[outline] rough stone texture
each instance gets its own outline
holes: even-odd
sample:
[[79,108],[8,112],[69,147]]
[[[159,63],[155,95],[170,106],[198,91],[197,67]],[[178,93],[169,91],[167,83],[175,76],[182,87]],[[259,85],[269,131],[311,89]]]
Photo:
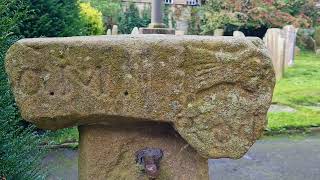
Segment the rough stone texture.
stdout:
[[266,124],[266,114],[270,104],[275,80],[271,61],[263,44],[259,38],[242,38],[199,36],[149,35],[124,36],[112,36],[26,39],[19,41],[9,49],[6,60],[6,69],[9,76],[17,104],[21,111],[23,118],[34,123],[40,128],[51,129],[57,129],[71,126],[101,122],[109,124],[150,121],[171,123],[182,137],[204,157],[216,158],[225,157],[238,158],[243,155],[261,134]]
[[207,159],[202,157],[176,133],[174,129],[168,124],[150,123],[152,124],[138,124],[127,126],[113,127],[97,125],[79,126],[80,138],[79,171],[80,180],[94,179],[99,180],[109,179],[112,180],[148,180],[147,176],[140,170],[144,169],[135,162],[135,153],[139,150],[146,148],[159,148],[163,150],[164,155],[160,163],[160,174],[157,180],[208,180],[208,164]]

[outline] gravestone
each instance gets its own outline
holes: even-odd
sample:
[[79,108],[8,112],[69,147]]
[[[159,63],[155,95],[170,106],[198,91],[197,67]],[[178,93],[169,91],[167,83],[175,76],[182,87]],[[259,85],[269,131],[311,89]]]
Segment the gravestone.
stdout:
[[288,67],[289,66],[293,65],[294,61],[294,57],[296,42],[296,34],[297,30],[294,26],[290,25],[286,25],[288,26],[284,26],[282,31],[285,41],[284,58],[284,68]]
[[244,33],[240,31],[234,31],[233,34],[234,37],[245,37]]
[[315,53],[316,53],[317,56],[320,56],[320,49],[317,49]]
[[278,28],[271,28],[267,30],[267,31],[264,38],[263,39],[270,53],[277,81],[278,79],[279,81],[282,77],[284,72],[285,65],[284,64],[285,47],[285,40],[283,37],[282,30]]
[[236,159],[243,156],[262,133],[266,125],[266,114],[270,105],[275,81],[271,60],[263,43],[259,38],[241,38],[202,36],[129,35],[112,36],[23,39],[14,44],[7,53],[5,67],[22,117],[41,128],[54,130],[78,125],[80,137],[79,170],[79,179],[145,179],[157,177],[159,179],[186,179],[197,180],[208,179],[208,168],[207,159],[227,157]]
[[107,31],[107,35],[112,35],[111,29],[108,29]]
[[300,55],[301,51],[301,49],[297,46],[295,46],[295,53],[294,51],[295,56],[296,56]]
[[293,65],[295,52],[296,40],[297,29],[290,25],[283,27],[283,29],[275,28],[268,29],[265,35],[264,40],[264,41],[266,45],[269,50],[272,57],[272,60],[276,75],[277,80],[281,79],[283,75],[285,69],[290,66]]
[[112,28],[112,35],[118,35],[118,26],[117,25],[113,25]]
[[214,36],[223,36],[224,34],[224,29],[215,29],[214,32]]
[[316,27],[318,28],[315,28],[314,37],[314,39],[316,43],[317,49],[320,49],[320,27]]
[[136,27],[134,27],[131,33],[133,35],[135,35],[139,34],[139,29]]
[[185,31],[176,30],[175,33],[175,35],[184,35],[185,33]]
[[315,51],[316,49],[316,43],[313,37],[315,32],[315,30],[311,28],[312,29],[307,29],[299,28],[297,32],[297,43],[299,46],[304,48],[308,50]]
[[315,47],[316,51],[315,52],[317,53],[315,54],[319,56],[320,54],[320,27],[316,27],[318,28],[315,28],[314,39],[315,39],[316,49]]

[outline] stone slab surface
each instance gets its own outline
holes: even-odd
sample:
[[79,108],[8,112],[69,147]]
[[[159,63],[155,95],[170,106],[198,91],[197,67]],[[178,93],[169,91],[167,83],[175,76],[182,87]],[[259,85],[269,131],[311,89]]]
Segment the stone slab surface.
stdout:
[[183,139],[175,131],[169,124],[163,124],[153,123],[149,124],[117,127],[96,125],[82,126],[79,127],[80,137],[79,150],[79,180],[86,180],[90,179],[101,180],[150,180],[136,162],[136,152],[145,148],[158,148],[162,150],[164,154],[160,163],[160,173],[157,180],[209,180],[208,165],[208,160],[202,157]]
[[21,111],[23,118],[34,123],[40,128],[51,129],[57,129],[77,125],[96,123],[115,124],[150,121],[165,122],[171,123],[182,137],[203,156],[213,158],[224,157],[239,158],[244,154],[260,135],[266,124],[266,114],[271,102],[272,95],[275,79],[271,61],[261,40],[257,38],[245,38],[194,36],[152,35],[124,36],[111,36],[25,39],[19,41],[9,49],[6,59],[6,69],[9,76],[17,104]]

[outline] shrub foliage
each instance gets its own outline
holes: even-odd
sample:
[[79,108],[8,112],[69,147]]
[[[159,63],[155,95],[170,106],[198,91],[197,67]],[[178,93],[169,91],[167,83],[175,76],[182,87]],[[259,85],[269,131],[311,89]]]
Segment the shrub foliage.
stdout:
[[227,28],[239,29],[243,28],[253,30],[259,28],[280,27],[289,24],[299,27],[309,27],[317,23],[320,13],[315,6],[316,0],[254,0],[250,1],[234,0],[207,0],[205,5],[201,8],[202,20],[203,18],[202,27],[202,33],[207,34],[212,33],[215,29],[220,28],[229,29]]
[[92,34],[99,35],[104,34],[105,30],[104,26],[102,13],[96,9],[93,8],[90,3],[80,3],[80,10],[81,8],[80,15],[82,16],[84,24],[84,28],[86,29],[86,33],[88,34]]
[[147,27],[150,22],[150,16],[146,15],[148,14],[148,10],[143,11],[143,13],[142,17],[140,16],[138,8],[136,7],[134,3],[130,3],[128,7],[124,13],[120,16],[119,21],[119,29],[121,33],[126,34],[130,34],[133,28],[136,27]]
[[37,179],[44,179],[46,173],[41,166],[41,160],[46,150],[43,146],[39,146],[43,141],[45,135],[39,136],[35,131],[35,127],[31,125],[26,125],[21,117],[10,88],[5,70],[4,64],[5,54],[12,44],[21,38],[26,37],[38,37],[45,36],[49,37],[58,36],[68,36],[83,35],[98,34],[103,32],[102,18],[100,13],[88,6],[80,10],[80,8],[77,0],[70,0],[66,1],[58,0],[0,0],[0,93],[0,179],[5,178],[9,180],[14,179],[32,180]]
[[33,127],[31,126],[26,128],[21,125],[21,117],[14,101],[13,95],[10,90],[4,67],[4,63],[5,53],[10,46],[12,44],[19,38],[14,32],[19,31],[18,25],[26,18],[27,7],[24,1],[20,0],[2,0],[0,3],[0,17],[1,15],[0,24],[0,177],[10,179],[40,179],[44,178],[44,173],[39,168],[39,163],[44,151],[38,146],[42,138],[33,134]]

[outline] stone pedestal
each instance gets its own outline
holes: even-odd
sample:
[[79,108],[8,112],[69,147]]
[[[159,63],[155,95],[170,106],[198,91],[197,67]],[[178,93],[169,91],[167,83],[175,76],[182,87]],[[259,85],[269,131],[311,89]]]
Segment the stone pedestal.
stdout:
[[142,34],[170,34],[174,35],[175,34],[175,30],[174,29],[164,28],[141,28],[139,30],[141,35]]
[[105,125],[87,125],[79,127],[80,138],[79,171],[80,180],[84,180],[93,179],[98,180],[103,179],[114,180],[118,179],[125,180],[148,180],[148,178],[136,162],[135,160],[136,156],[135,153],[139,150],[147,147],[152,148],[159,148],[163,150],[164,155],[160,163],[160,174],[157,180],[208,180],[208,166],[207,159],[202,157],[184,140],[180,136],[169,124],[163,123],[143,123],[138,124],[109,126]]
[[261,135],[266,124],[266,114],[271,103],[275,80],[271,62],[263,43],[259,38],[243,38],[200,36],[132,35],[111,36],[24,39],[17,42],[11,47],[6,57],[6,69],[15,97],[17,105],[20,109],[23,118],[35,124],[40,128],[53,130],[79,125],[80,139],[79,175],[82,180],[92,179],[125,180],[146,179],[157,176],[161,180],[201,180],[208,179],[208,171],[207,158],[241,158]]

